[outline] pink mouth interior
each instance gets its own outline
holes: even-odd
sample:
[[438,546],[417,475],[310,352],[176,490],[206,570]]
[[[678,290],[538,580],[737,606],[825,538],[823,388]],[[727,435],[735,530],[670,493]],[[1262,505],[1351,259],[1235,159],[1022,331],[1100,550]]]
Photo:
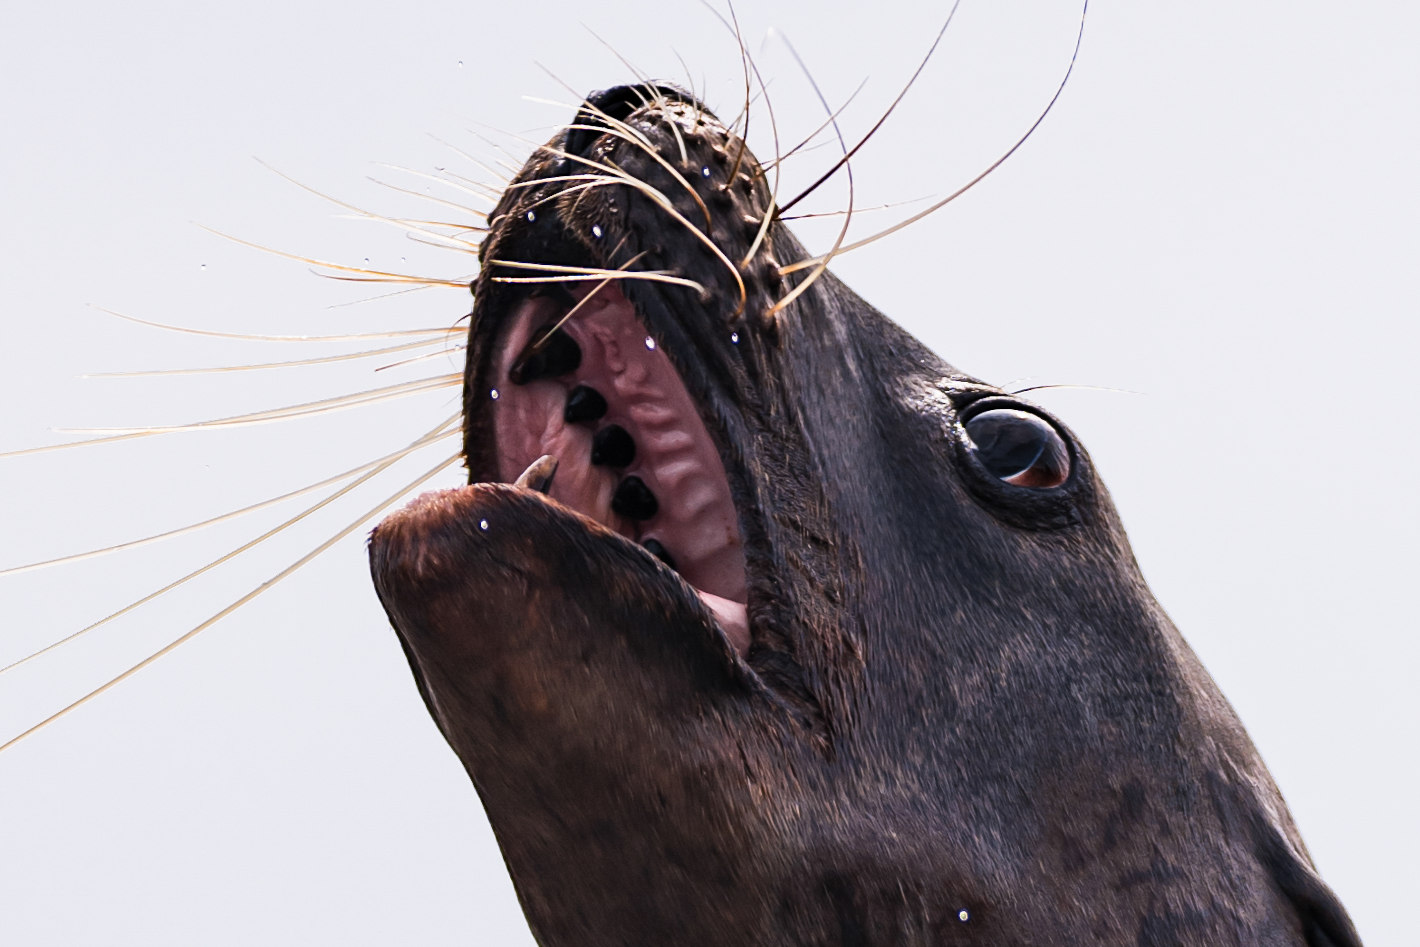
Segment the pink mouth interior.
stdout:
[[[581,365],[564,375],[514,384],[508,374],[532,341],[567,314],[567,305],[545,295],[528,299],[515,310],[496,361],[495,434],[500,479],[512,482],[539,456],[550,453],[559,463],[549,494],[553,498],[638,543],[657,540],[675,561],[675,568],[711,609],[736,650],[744,654],[749,647],[745,563],[742,542],[723,464],[689,394],[674,367],[640,323],[631,304],[613,282],[590,295],[591,285],[572,284],[572,294],[582,303],[560,327],[581,347]],[[625,429],[635,442],[635,457],[624,469],[591,464],[592,440],[598,430],[615,423]],[[640,522],[614,512],[611,501],[619,483],[628,476],[638,476],[657,498],[658,511]],[[570,391],[581,384],[596,390],[607,401],[606,415],[594,421],[566,422],[563,415]]]

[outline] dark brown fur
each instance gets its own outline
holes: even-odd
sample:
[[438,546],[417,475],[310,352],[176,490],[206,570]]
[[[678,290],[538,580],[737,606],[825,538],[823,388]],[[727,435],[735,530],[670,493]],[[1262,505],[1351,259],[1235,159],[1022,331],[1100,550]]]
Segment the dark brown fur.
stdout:
[[[807,274],[778,275],[804,252],[779,224],[743,270],[744,297],[724,266],[642,194],[622,185],[558,196],[565,183],[509,189],[484,248],[465,383],[469,487],[422,498],[378,527],[371,544],[374,578],[433,717],[474,778],[536,936],[542,944],[1358,944],[1348,917],[1317,876],[1279,794],[1233,712],[1144,586],[1113,508],[1082,446],[1059,424],[1072,458],[1070,479],[1051,491],[1007,486],[976,462],[960,423],[971,411],[1022,403],[946,364],[827,274],[777,315],[771,305]],[[739,658],[690,588],[637,546],[533,491],[496,483],[486,393],[502,320],[520,291],[495,280],[501,259],[617,267],[643,251],[636,269],[668,269],[710,288],[707,300],[684,288],[631,283],[625,291],[680,372],[724,458],[748,551],[752,648]],[[643,151],[610,135],[574,130],[531,158],[520,182],[586,170],[559,150],[615,164],[654,186],[739,261],[769,203],[757,163],[710,117],[686,136],[686,171],[711,217]],[[645,134],[679,167],[679,152],[658,106],[637,108],[636,95],[614,90],[595,100]],[[600,243],[584,236],[593,221],[608,231]]]

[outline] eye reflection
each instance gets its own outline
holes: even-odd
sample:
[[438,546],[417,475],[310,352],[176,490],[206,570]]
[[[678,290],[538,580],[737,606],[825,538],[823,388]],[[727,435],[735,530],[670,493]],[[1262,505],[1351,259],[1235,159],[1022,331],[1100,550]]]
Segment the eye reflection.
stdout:
[[1016,486],[1045,489],[1061,486],[1069,476],[1069,453],[1063,440],[1051,424],[1035,414],[1015,409],[999,408],[986,411],[972,417],[965,423],[965,429],[975,449],[976,457],[987,470],[1002,481]]

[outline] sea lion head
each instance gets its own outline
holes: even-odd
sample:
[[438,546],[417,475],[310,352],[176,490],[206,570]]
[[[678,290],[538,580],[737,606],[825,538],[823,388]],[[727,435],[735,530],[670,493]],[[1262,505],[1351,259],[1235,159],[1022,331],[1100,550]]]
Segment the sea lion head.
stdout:
[[1078,439],[1042,409],[950,366],[816,265],[777,219],[772,177],[734,132],[687,94],[668,86],[631,86],[590,95],[570,125],[534,154],[500,199],[482,247],[465,373],[465,448],[471,485],[422,497],[378,526],[370,542],[374,579],[430,711],[480,793],[535,935],[542,944],[1355,943],[1349,920],[1314,872],[1280,797],[1236,718],[1146,588],[1104,487]]

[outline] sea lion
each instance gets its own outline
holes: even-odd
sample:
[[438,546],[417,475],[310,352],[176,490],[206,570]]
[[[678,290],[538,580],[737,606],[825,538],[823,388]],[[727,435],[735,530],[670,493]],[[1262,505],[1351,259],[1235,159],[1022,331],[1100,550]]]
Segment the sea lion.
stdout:
[[566,129],[533,155],[499,203],[482,247],[464,385],[467,488],[425,495],[378,526],[369,545],[374,582],[433,718],[469,772],[490,818],[534,934],[542,944],[1359,944],[1348,915],[1317,875],[1282,799],[1236,716],[1144,585],[1108,496],[1083,447],[1064,425],[1031,403],[954,369],[814,264],[779,221],[763,170],[739,137],[686,92],[655,84],[592,94]]

